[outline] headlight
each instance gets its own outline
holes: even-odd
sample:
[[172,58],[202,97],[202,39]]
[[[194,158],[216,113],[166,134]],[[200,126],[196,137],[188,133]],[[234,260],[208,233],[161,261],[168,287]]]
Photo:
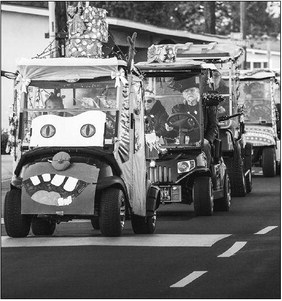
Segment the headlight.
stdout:
[[203,152],[197,156],[196,159],[197,167],[207,167],[207,160],[206,156],[204,152]]
[[181,161],[177,163],[177,169],[178,173],[181,173],[188,172],[193,169],[195,168],[195,161],[193,160],[188,160],[186,161]]

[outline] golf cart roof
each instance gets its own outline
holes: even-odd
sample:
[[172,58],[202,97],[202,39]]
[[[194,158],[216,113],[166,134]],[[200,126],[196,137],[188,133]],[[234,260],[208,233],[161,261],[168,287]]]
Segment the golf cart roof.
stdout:
[[184,46],[178,46],[177,53],[176,57],[180,59],[183,58],[191,58],[197,60],[209,61],[216,63],[222,62],[220,63],[231,61],[236,61],[240,59],[243,60],[243,56],[244,52],[243,48],[233,44],[229,43],[221,43],[213,42],[208,44],[194,44],[190,43],[182,44]]
[[186,59],[177,60],[174,62],[159,62],[155,63],[143,62],[136,63],[135,66],[139,69],[144,72],[165,71],[186,71],[184,70],[198,71],[208,69],[213,70],[217,70],[216,66],[214,64],[201,61],[197,61],[184,58]]
[[241,81],[244,80],[262,80],[266,79],[275,78],[275,72],[272,71],[267,69],[260,69],[258,70],[252,70],[254,71],[248,70],[240,70],[240,76],[239,76]]
[[99,77],[111,76],[112,72],[116,73],[119,66],[125,66],[127,65],[125,61],[121,61],[116,58],[97,59],[93,58],[58,58],[36,59],[30,59],[22,58],[17,61],[17,66],[19,74],[22,78],[22,80],[33,81],[57,81],[59,80],[76,81],[80,79],[91,79]]

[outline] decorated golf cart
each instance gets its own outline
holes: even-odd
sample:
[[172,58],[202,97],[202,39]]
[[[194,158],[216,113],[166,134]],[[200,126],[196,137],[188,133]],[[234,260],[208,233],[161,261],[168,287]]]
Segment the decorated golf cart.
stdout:
[[23,59],[18,60],[15,82],[13,112],[10,121],[12,137],[11,141],[14,170],[10,190],[5,197],[4,217],[7,234],[12,237],[26,237],[32,228],[33,235],[52,235],[57,224],[75,219],[89,219],[94,229],[100,229],[103,236],[120,236],[124,227],[126,216],[130,216],[134,233],[149,234],[155,232],[157,202],[160,190],[151,184],[146,177],[144,122],[144,104],[142,96],[142,83],[140,77],[132,72],[133,48],[133,38],[127,38],[131,42],[128,60],[119,60],[115,57],[103,58],[102,43],[107,41],[108,35],[104,10],[88,6],[84,7],[79,3],[79,7],[69,5],[68,10],[68,38],[66,42],[66,57]]
[[221,141],[222,153],[228,172],[231,184],[231,188],[232,196],[243,197],[252,190],[252,144],[245,141],[244,120],[244,113],[241,106],[238,102],[239,95],[238,90],[239,80],[238,69],[243,60],[244,52],[242,48],[232,44],[212,42],[208,44],[189,44],[177,50],[177,57],[188,58],[195,60],[201,60],[207,63],[213,63],[217,68],[219,72],[214,72],[213,79],[213,87],[225,100],[218,105],[219,131],[219,137]]
[[278,125],[279,127],[278,113],[275,101],[275,92],[279,90],[274,71],[268,70],[260,70],[248,71],[242,70],[240,73],[240,86],[239,88],[240,96],[239,100],[244,107],[245,113],[245,119],[246,141],[252,144],[254,150],[253,165],[262,168],[263,175],[267,177],[272,177],[276,175],[276,171],[280,164],[280,138],[278,134]]
[[[215,65],[199,61],[176,57],[174,45],[155,45],[148,49],[148,62],[140,62],[135,65],[143,74],[145,82],[145,97],[148,93],[151,99],[144,98],[146,102],[157,102],[158,109],[152,115],[152,110],[147,113],[145,123],[146,127],[147,169],[148,177],[152,183],[161,189],[161,203],[166,204],[179,203],[194,204],[195,215],[212,215],[214,210],[229,211],[231,196],[229,177],[220,150],[220,142],[217,138],[212,148],[212,156],[211,165],[208,166],[207,155],[204,151],[204,127],[207,107],[218,106],[222,98],[212,90],[212,76],[216,69]],[[183,104],[184,91],[191,89],[198,95],[193,107],[189,109]],[[165,117],[163,126],[157,126],[160,112]]]

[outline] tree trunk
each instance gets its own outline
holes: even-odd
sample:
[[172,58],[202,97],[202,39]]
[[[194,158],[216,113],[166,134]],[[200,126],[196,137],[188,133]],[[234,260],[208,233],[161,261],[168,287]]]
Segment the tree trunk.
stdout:
[[204,4],[204,8],[205,26],[205,32],[208,33],[212,34],[216,34],[215,25],[216,25],[216,21],[215,12],[216,2],[212,1],[205,1]]

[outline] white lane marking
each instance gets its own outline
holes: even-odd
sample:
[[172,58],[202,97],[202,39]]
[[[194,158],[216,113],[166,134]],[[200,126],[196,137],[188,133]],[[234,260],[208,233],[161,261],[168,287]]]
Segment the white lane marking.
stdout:
[[219,257],[230,257],[236,254],[236,252],[237,252],[245,246],[247,242],[243,242],[243,241],[241,242],[235,242],[232,247],[231,247],[226,251],[220,255],[217,256]]
[[[87,223],[85,222],[90,223],[90,220],[88,219],[75,219],[68,222],[69,223]],[[4,218],[1,218],[1,224],[4,225]]]
[[174,234],[154,234],[152,235],[132,235],[117,237],[103,237],[99,236],[83,237],[41,237],[29,236],[25,238],[11,238],[6,236],[2,236],[2,247],[36,247],[59,246],[80,246],[84,245],[107,246],[132,246],[155,247],[210,247],[215,243],[231,235],[230,234],[220,235],[190,235],[180,234],[182,235]]
[[172,288],[179,288],[183,287],[187,285],[204,274],[208,272],[206,271],[193,271],[192,273],[187,276],[176,283],[170,286]]
[[260,235],[265,234],[278,227],[279,226],[269,226],[253,234],[257,234]]

